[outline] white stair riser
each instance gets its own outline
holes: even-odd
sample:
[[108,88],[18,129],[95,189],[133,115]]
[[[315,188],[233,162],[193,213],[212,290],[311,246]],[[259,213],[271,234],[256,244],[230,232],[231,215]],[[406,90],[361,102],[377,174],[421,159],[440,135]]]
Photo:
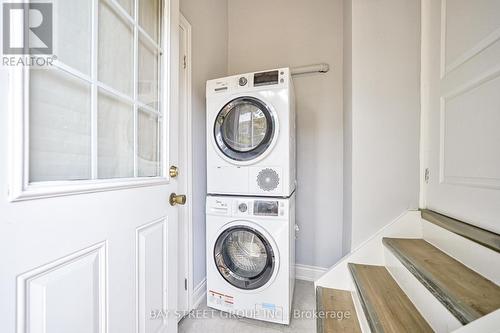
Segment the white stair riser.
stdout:
[[472,322],[452,332],[455,333],[476,333],[481,332],[496,333],[500,333],[500,329],[499,325],[500,321],[500,309],[483,316],[479,319]]
[[481,275],[497,284],[500,284],[500,265],[496,264],[500,262],[500,254],[490,249],[479,244],[422,219],[423,238],[428,242],[435,246],[447,254]]
[[463,326],[446,308],[401,262],[388,248],[384,247],[385,263],[386,267],[398,284],[429,324],[437,333],[446,332],[450,332]]

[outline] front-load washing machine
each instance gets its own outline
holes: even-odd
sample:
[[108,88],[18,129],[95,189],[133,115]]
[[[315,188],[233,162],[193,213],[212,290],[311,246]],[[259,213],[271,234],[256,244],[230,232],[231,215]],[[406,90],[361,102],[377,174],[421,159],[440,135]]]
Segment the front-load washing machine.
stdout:
[[296,188],[296,121],[293,83],[288,67],[264,72],[242,74],[208,81],[206,86],[207,102],[207,193],[214,194],[247,195],[281,197],[288,197]]
[[206,203],[207,222],[206,226],[207,278],[207,306],[244,317],[289,325],[295,278],[295,194],[288,198],[259,198],[228,196],[208,196]]

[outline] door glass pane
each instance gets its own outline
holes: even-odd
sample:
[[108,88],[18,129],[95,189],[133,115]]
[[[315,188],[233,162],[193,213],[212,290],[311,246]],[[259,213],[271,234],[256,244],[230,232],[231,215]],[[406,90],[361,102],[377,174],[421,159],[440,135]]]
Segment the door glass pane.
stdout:
[[[54,7],[55,37],[54,52],[60,61],[73,70],[83,73],[88,79],[82,79],[57,69],[43,70],[33,70],[29,83],[30,103],[29,134],[29,181],[33,182],[162,176],[161,163],[162,118],[160,114],[160,69],[161,65],[160,32],[160,14],[162,0],[70,0],[58,2]],[[96,57],[96,73],[92,72],[92,60]],[[94,41],[92,23],[98,29]],[[92,89],[97,89],[97,96],[93,100]],[[94,2],[99,9],[94,11]]]
[[100,91],[98,99],[98,178],[120,178],[133,177],[134,173],[134,159],[133,155],[134,149],[134,127],[133,106]]
[[55,42],[55,53],[60,61],[88,75],[90,74],[91,46],[91,16],[92,2],[87,0],[73,0],[69,1],[59,1],[55,7],[57,18],[57,26]]
[[250,231],[239,229],[229,233],[222,245],[222,253],[224,261],[230,270],[238,276],[246,278],[252,278],[257,276],[266,268],[267,262],[267,251],[265,245],[257,235]]
[[138,52],[139,58],[138,62],[139,64],[139,69],[138,94],[139,100],[143,103],[148,105],[157,110],[158,108],[158,87],[159,83],[158,76],[158,52],[155,47],[150,44],[141,34],[139,41],[139,48]]
[[125,19],[118,15],[114,9],[104,0],[101,0],[99,8],[99,32],[98,77],[100,81],[132,97],[133,81],[133,28]]
[[117,0],[117,1],[127,13],[133,17],[134,15],[133,6],[134,8],[133,0]]
[[61,180],[78,180],[89,179],[91,174],[90,154],[91,144],[90,107],[90,87],[88,83],[57,70],[39,70],[30,71],[30,94],[29,127],[30,131],[29,150],[29,182]]
[[139,23],[141,27],[145,30],[152,39],[158,42],[159,30],[159,18],[160,0],[139,0]]
[[159,132],[160,124],[158,116],[139,109],[138,116],[138,176],[143,177],[149,177],[160,176],[160,158],[159,154],[160,146],[160,137]]
[[267,132],[267,120],[264,112],[255,105],[247,102],[238,104],[225,116],[222,128],[223,139],[229,147],[238,152],[246,152],[254,149],[261,144],[265,137]]

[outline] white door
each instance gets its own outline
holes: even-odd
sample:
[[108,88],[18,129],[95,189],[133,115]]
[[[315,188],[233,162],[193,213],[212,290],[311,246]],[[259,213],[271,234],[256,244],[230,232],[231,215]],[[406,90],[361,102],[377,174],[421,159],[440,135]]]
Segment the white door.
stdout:
[[[0,69],[0,225],[0,332],[75,333],[177,332],[176,308],[177,304],[177,207],[169,204],[170,194],[177,191],[177,180],[169,177],[169,167],[177,163],[177,159],[178,1],[142,0],[55,0],[53,10],[55,62],[46,69],[12,66]],[[10,29],[22,29],[23,19],[10,24]]]
[[475,1],[463,0],[424,0],[423,4],[422,83],[422,101],[424,120],[424,167],[428,168],[428,184],[424,180],[425,198],[424,207],[434,210],[496,232],[500,232],[500,0],[479,0]]

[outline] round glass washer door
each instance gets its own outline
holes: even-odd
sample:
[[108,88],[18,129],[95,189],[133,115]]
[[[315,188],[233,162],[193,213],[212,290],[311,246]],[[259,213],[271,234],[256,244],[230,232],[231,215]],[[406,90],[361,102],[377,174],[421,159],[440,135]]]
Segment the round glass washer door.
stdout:
[[221,152],[226,156],[237,161],[249,161],[263,154],[269,147],[273,140],[276,126],[274,117],[269,107],[258,99],[246,96],[234,99],[225,105],[219,113],[215,121],[214,130],[214,134],[216,143]]
[[240,289],[251,290],[259,288],[263,286],[272,278],[274,270],[276,269],[275,254],[268,240],[258,231],[250,227],[242,226],[236,226],[227,229],[219,236],[215,244],[214,251],[214,258],[217,269],[224,279],[232,285]]

